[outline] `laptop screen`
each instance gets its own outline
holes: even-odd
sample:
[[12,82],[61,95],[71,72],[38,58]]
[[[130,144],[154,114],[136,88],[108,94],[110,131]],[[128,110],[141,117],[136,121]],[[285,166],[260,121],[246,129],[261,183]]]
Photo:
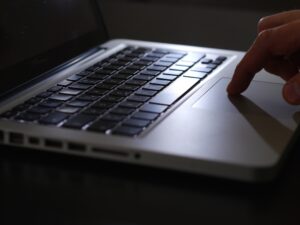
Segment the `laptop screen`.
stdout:
[[0,97],[12,89],[17,87],[47,71],[104,42],[107,38],[104,26],[102,22],[99,10],[95,0],[12,0],[0,0]]

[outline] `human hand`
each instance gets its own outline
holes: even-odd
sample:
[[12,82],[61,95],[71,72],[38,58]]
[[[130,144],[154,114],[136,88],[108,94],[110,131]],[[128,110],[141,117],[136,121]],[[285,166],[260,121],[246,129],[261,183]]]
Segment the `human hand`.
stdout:
[[228,86],[227,91],[229,95],[236,95],[246,90],[256,73],[263,69],[269,72],[279,76],[285,80],[286,82],[283,88],[283,97],[288,103],[296,105],[300,103],[300,10],[295,10],[291,11],[285,12],[262,18],[258,24],[258,36],[235,70],[232,80]]

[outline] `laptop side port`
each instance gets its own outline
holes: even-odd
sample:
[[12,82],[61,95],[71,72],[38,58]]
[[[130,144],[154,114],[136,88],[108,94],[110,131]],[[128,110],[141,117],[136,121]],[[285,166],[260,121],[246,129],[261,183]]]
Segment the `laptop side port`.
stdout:
[[0,142],[3,143],[5,138],[5,133],[2,131],[0,131]]
[[122,157],[124,158],[129,157],[129,153],[128,152],[124,152],[112,150],[106,150],[98,148],[92,148],[92,151],[99,154],[110,156],[115,156]]
[[20,133],[10,132],[9,135],[9,143],[14,144],[23,144],[24,142],[24,135]]
[[28,137],[28,143],[32,145],[39,145],[40,143],[40,139],[36,137]]
[[67,148],[67,149],[71,151],[84,152],[86,150],[86,146],[82,144],[74,143],[68,143]]
[[45,145],[45,147],[56,148],[61,148],[63,147],[63,143],[61,141],[50,139],[45,139],[44,143]]

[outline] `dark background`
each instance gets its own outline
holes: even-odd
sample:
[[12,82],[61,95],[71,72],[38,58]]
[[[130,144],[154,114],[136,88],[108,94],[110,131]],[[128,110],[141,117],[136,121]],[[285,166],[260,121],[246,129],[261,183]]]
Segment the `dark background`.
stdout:
[[[218,179],[115,163],[14,148],[0,146],[0,225],[32,224],[72,224],[131,225],[154,224],[181,224],[185,225],[204,224],[283,225],[300,225],[300,152],[298,143],[293,150],[277,179],[269,184],[248,184]],[[262,16],[294,7],[297,1],[254,1],[180,0],[175,1],[167,0],[130,1],[126,0],[103,0],[104,18],[107,22],[109,32],[112,38],[125,37],[129,38],[188,44],[241,50],[245,50],[255,36],[257,20]]]

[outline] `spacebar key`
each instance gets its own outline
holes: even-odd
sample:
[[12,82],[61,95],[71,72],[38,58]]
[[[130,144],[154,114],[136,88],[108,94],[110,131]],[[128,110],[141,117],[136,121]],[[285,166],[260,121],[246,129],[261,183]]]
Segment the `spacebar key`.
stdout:
[[169,86],[150,100],[151,103],[161,104],[166,105],[170,105],[174,103],[175,102],[187,92],[196,84],[200,81],[199,79],[186,77],[181,77],[176,80]]

